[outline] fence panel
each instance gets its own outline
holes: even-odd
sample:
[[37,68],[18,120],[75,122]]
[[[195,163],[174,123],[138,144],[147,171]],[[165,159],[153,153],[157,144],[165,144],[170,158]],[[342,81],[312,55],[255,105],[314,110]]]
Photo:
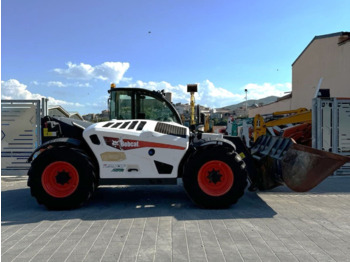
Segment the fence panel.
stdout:
[[30,166],[26,161],[35,148],[41,144],[40,137],[41,139],[40,130],[40,100],[2,100],[1,103],[1,170],[3,175],[21,175],[26,174]]

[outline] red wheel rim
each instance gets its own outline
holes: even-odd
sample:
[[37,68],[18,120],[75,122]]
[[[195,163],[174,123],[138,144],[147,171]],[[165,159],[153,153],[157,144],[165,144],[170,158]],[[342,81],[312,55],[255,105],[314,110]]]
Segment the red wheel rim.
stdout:
[[75,191],[78,186],[79,182],[79,176],[78,172],[74,166],[67,162],[62,161],[58,161],[52,163],[46,167],[42,175],[41,180],[44,190],[50,195],[54,197],[61,198],[66,197],[70,195]]
[[230,167],[224,162],[217,160],[213,160],[204,164],[200,169],[198,173],[198,180],[199,186],[203,192],[211,196],[221,196],[228,192],[231,188],[233,184],[234,180],[234,175]]

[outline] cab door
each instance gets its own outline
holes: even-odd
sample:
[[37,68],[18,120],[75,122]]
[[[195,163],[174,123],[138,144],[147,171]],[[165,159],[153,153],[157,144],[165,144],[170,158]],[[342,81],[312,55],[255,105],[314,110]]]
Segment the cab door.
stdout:
[[166,122],[173,122],[177,123],[182,124],[181,118],[178,113],[174,107],[170,102],[166,100],[164,96],[159,92],[136,88],[116,88],[110,90],[111,95],[109,100],[110,112],[110,118],[123,120],[128,119],[145,119],[156,120]]

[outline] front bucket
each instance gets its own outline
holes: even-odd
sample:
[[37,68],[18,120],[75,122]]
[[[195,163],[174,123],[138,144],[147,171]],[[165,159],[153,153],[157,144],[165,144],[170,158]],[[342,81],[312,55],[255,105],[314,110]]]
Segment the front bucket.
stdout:
[[284,184],[292,190],[299,192],[305,192],[310,190],[316,186],[347,162],[350,162],[350,157],[335,154],[315,149],[307,146],[296,144],[293,139],[278,137],[261,136],[254,145],[251,150],[252,155],[255,161],[255,165],[257,170],[257,177],[252,179],[260,190],[270,189],[279,185]]
[[319,150],[306,146],[297,144],[293,144],[286,152],[282,159],[282,179],[287,186],[294,191],[301,192],[309,191],[320,183],[327,177],[347,162],[349,162],[350,158],[345,156],[335,154]]

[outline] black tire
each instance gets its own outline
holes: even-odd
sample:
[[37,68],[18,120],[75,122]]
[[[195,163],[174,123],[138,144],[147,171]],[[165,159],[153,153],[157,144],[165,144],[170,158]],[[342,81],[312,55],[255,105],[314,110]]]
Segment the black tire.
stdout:
[[48,209],[59,210],[77,208],[89,200],[97,186],[97,178],[95,174],[95,168],[92,161],[82,150],[63,146],[64,147],[54,147],[46,150],[37,156],[32,163],[28,173],[28,185],[31,189],[31,194],[36,198],[38,203],[45,205]]
[[[185,190],[193,202],[201,208],[220,209],[227,208],[236,203],[241,196],[242,196],[247,185],[247,176],[245,168],[245,164],[239,156],[233,149],[222,146],[216,146],[214,147],[208,147],[194,153],[189,158],[184,167],[183,182]],[[234,179],[230,179],[232,175]]]
[[94,178],[93,188],[93,192],[94,192],[98,189],[99,185],[99,172],[98,165],[97,161],[93,161],[84,150],[78,148],[74,148],[74,150],[78,152],[84,156],[88,162],[88,165],[93,168]]

